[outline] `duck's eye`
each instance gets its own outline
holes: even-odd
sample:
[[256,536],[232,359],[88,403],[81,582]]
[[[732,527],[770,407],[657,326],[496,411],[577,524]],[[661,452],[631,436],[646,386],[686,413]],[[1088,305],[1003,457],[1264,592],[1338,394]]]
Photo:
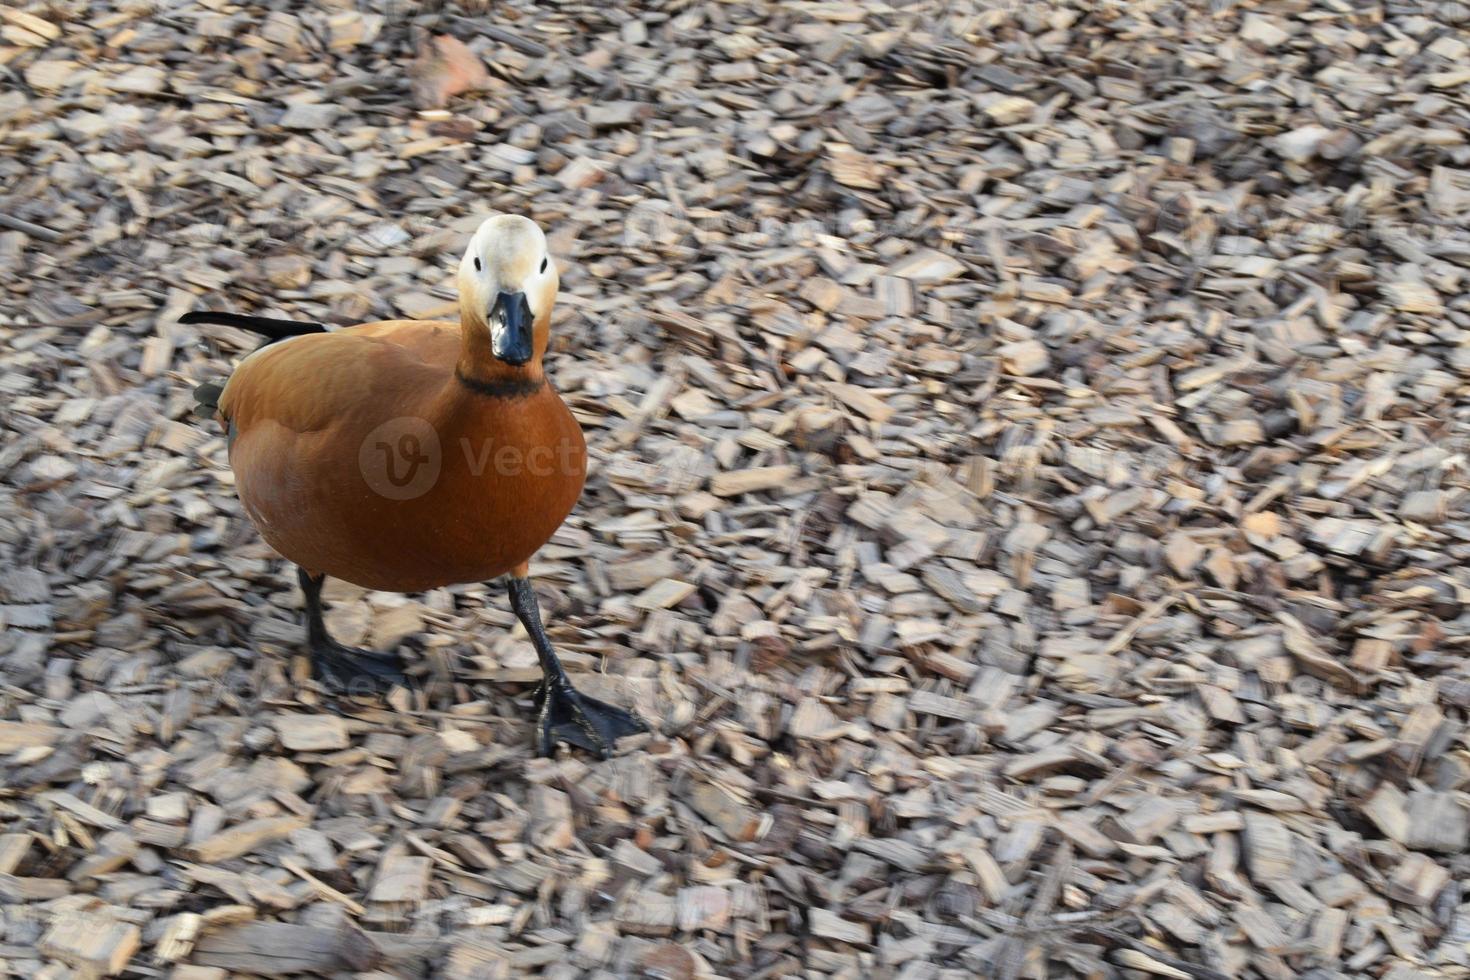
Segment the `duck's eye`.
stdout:
[[544,274],[546,272],[548,265],[548,261],[549,261],[547,257],[543,257],[543,260],[540,267],[540,273]]
[[481,260],[477,255],[474,259],[474,267],[477,272],[481,270]]

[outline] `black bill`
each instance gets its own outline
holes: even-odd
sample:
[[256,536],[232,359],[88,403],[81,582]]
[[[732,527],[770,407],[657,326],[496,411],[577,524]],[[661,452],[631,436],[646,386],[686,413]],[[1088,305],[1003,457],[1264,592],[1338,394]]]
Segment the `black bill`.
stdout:
[[500,291],[490,311],[488,320],[492,338],[492,352],[500,361],[517,366],[527,363],[533,355],[533,316],[524,292],[507,293]]

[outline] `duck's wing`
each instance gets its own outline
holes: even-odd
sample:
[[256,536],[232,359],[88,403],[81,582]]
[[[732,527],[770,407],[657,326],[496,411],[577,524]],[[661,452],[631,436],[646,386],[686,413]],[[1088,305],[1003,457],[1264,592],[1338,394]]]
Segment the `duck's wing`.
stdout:
[[267,421],[295,433],[318,431],[389,413],[386,417],[426,412],[443,383],[451,378],[457,349],[449,339],[428,337],[432,325],[410,322],[398,331],[385,330],[379,323],[339,331],[301,335],[262,348],[243,359],[215,399],[219,416],[233,431],[243,434]]
[[[180,324],[207,324],[227,326],[251,331],[263,335],[266,339],[257,350],[292,337],[326,332],[325,324],[314,321],[296,321],[217,311],[190,311],[179,317]],[[219,403],[227,378],[198,385],[193,392],[196,400],[195,413],[201,418],[220,419]]]

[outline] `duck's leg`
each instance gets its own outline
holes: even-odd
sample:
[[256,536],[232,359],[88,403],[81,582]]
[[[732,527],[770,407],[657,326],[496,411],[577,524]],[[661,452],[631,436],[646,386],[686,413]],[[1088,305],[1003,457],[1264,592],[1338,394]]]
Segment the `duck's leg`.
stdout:
[[540,754],[549,755],[558,739],[594,752],[603,758],[609,758],[617,738],[649,730],[645,724],[629,712],[581,693],[573,686],[552,647],[541,622],[537,598],[523,567],[509,580],[509,593],[513,610],[529,635],[537,651],[544,678],[538,692],[536,748]]
[[311,576],[305,569],[298,567],[298,577],[306,602],[308,644],[314,677],[332,690],[353,695],[360,695],[387,690],[396,685],[407,685],[407,680],[402,671],[402,660],[395,654],[370,651],[346,646],[333,639],[328,632],[324,621],[321,594],[326,575]]

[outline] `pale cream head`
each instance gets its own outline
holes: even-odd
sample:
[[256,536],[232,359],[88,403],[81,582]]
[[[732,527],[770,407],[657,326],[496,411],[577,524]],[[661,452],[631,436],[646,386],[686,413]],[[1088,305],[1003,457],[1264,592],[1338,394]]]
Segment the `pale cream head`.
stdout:
[[496,355],[515,365],[521,338],[514,336],[520,314],[529,313],[525,327],[534,326],[534,355],[539,356],[545,349],[551,311],[558,287],[558,275],[547,246],[546,236],[533,220],[520,215],[498,214],[485,220],[472,237],[460,265],[458,276],[462,317],[467,328],[475,326],[488,330]]

